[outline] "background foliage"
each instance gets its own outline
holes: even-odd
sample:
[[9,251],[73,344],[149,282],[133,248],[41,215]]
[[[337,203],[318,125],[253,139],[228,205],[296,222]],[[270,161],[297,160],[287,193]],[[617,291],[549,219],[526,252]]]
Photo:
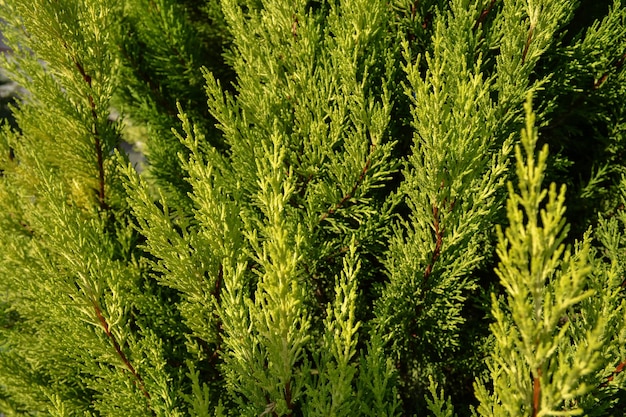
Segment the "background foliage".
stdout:
[[[414,415],[612,415],[623,407],[625,352],[624,272],[626,85],[626,7],[619,1],[484,0],[472,1],[96,0],[0,0],[2,29],[10,50],[1,64],[10,78],[25,88],[11,104],[12,121],[3,123],[0,139],[0,409],[5,415],[377,416]],[[132,167],[124,150],[131,144],[146,152],[146,167]]]

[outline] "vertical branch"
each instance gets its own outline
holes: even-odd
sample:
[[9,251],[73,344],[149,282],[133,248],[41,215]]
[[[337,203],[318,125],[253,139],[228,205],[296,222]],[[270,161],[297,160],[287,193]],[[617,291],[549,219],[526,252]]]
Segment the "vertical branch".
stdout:
[[526,42],[523,50],[522,57],[522,66],[525,62],[529,47],[532,41],[535,27],[533,23],[530,28],[528,34]]
[[626,360],[624,360],[618,365],[606,379],[600,386],[600,387],[604,387],[608,386],[609,382],[613,381],[614,377],[622,372],[623,372],[626,367]]
[[[292,416],[293,414],[294,405],[292,401],[291,383],[288,381],[285,386],[284,398],[287,406],[288,412],[287,416]],[[280,417],[276,410],[276,403],[270,400],[269,396],[266,394],[265,398],[266,402],[266,407],[265,411],[260,414],[260,417],[270,414],[274,417]]]
[[102,148],[100,137],[97,127],[97,122],[98,118],[95,109],[95,104],[92,95],[89,95],[89,101],[90,103],[92,116],[94,120],[93,126],[94,144],[97,158],[98,178],[98,199],[100,208],[104,210],[108,209],[108,206],[105,200],[105,181],[104,164]]
[[[209,358],[209,360],[212,364],[219,356],[221,348],[222,340],[222,321],[218,313],[214,311],[213,315],[216,320],[216,346],[213,352]],[[214,288],[211,292],[211,294],[214,298],[218,306],[220,305],[221,297],[221,289],[223,278],[223,264],[220,264],[217,277],[214,286]]]
[[354,196],[354,194],[363,181],[370,167],[371,163],[372,156],[375,146],[376,145],[372,145],[369,156],[360,174],[351,190],[346,194],[342,198],[342,199],[321,216],[319,221],[320,223],[330,216],[334,214],[338,210],[349,200]]
[[474,26],[473,25],[473,30],[475,30],[482,24],[483,24],[487,17],[490,12],[495,4],[496,0],[491,0],[490,4],[484,9],[482,11]]
[[[104,161],[101,138],[98,128],[99,119],[96,111],[96,107],[94,98],[90,91],[87,97],[89,103],[92,120],[92,132],[94,139],[94,145],[96,156],[96,161],[98,173],[98,202],[101,210],[106,210],[109,208],[105,198],[105,182]],[[70,57],[75,66],[91,92],[92,88],[92,78],[85,70],[83,65],[74,54],[70,53]],[[69,51],[68,45],[64,42],[63,43],[64,48]]]
[[266,407],[264,411],[259,416],[259,417],[263,417],[267,415],[271,414],[272,417],[279,417],[278,413],[275,411],[276,407],[276,404],[270,400],[269,396],[266,393],[265,397],[266,403]]
[[[599,89],[607,80],[610,74],[611,69],[607,69],[597,80],[595,80],[590,88],[583,91],[578,96],[574,98],[566,111],[561,114],[558,118],[554,119],[546,129],[550,131],[555,129],[563,124],[572,115],[585,99],[591,95],[595,91]],[[625,53],[613,62],[613,68],[620,70],[626,60],[626,53]]]
[[107,321],[103,315],[98,303],[93,298],[91,302],[98,320],[106,335],[115,349],[116,353],[126,368],[131,374],[133,376],[135,385],[139,388],[143,395],[149,400],[151,398],[145,387],[144,381],[141,376],[136,370],[128,358],[123,351],[119,343],[115,337],[111,332]]
[[[444,228],[440,223],[440,210],[438,205],[434,204],[432,205],[433,221],[433,229],[435,233],[435,247],[431,255],[430,261],[424,273],[424,283],[426,283],[432,272],[434,265],[440,256],[443,242]],[[443,198],[442,205],[444,209],[446,209],[449,214],[453,210],[456,200],[449,202],[447,198]],[[441,191],[445,186],[445,180],[442,180],[440,187],[439,187]]]
[[292,401],[291,383],[289,380],[286,384],[285,389],[285,399],[289,413],[288,415],[293,415],[293,413],[294,405]]
[[[609,76],[609,70],[607,70],[598,80],[594,81],[593,88],[593,90],[596,90],[601,87],[608,78]],[[623,66],[624,62],[626,59],[626,53],[625,53],[619,58],[611,65],[618,70]]]
[[537,417],[540,409],[541,390],[540,379],[542,373],[540,368],[537,368],[537,374],[533,380],[533,410],[532,417]]
[[429,262],[424,273],[424,282],[426,283],[430,276],[435,263],[438,259],[441,253],[441,249],[443,241],[443,229],[440,225],[439,209],[434,203],[432,207],[433,211],[433,227],[435,234],[435,247],[432,253],[430,262]]
[[292,17],[293,20],[291,28],[291,32],[295,41],[298,37],[297,31],[299,22],[297,17],[295,13],[294,13]]
[[[432,204],[433,218],[433,229],[435,233],[435,247],[431,255],[431,258],[424,272],[423,278],[422,297],[422,301],[425,300],[427,293],[431,290],[428,286],[428,280],[432,273],[434,266],[441,254],[441,250],[443,243],[443,228],[440,223],[440,213],[437,204]],[[417,322],[417,317],[420,316],[423,310],[423,304],[419,303],[415,310],[415,316],[410,323],[414,326]],[[410,334],[414,339],[418,336],[414,333]]]

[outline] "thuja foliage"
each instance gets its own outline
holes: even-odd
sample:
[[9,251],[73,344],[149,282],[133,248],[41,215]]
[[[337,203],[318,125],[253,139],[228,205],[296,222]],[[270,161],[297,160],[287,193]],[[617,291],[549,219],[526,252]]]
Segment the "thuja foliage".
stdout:
[[[541,0],[359,1],[247,0],[0,0],[3,33],[10,48],[1,67],[24,88],[0,134],[0,410],[4,415],[203,416],[614,415],[624,408],[626,223],[626,100],[626,7],[620,2]],[[135,169],[122,149],[123,142],[143,144],[148,160],[143,170]]]

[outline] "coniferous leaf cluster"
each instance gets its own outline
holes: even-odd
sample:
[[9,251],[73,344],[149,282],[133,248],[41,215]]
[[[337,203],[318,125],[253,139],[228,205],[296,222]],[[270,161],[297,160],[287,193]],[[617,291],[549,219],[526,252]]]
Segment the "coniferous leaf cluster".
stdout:
[[[615,415],[622,409],[626,358],[624,297],[626,173],[623,161],[626,143],[626,7],[621,2],[500,0],[344,0],[340,1],[228,0],[0,0],[2,31],[10,50],[2,56],[2,70],[23,88],[9,106],[12,119],[0,127],[0,412],[6,415],[200,416]],[[145,167],[132,166],[125,151],[131,145],[146,153]]]

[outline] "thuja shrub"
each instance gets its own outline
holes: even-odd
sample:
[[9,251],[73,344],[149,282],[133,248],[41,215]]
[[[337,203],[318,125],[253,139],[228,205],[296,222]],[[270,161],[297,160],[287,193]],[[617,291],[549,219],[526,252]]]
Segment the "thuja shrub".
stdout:
[[[617,0],[610,4],[554,0],[411,1],[399,0],[220,0],[0,0],[1,27],[10,50],[1,66],[25,90],[11,108],[15,123],[4,122],[0,136],[0,410],[4,415],[107,416],[477,416],[616,415],[624,408],[626,221],[626,171],[623,163],[626,141],[626,8]],[[147,162],[143,170],[135,169],[122,149],[124,141],[144,144]]]

